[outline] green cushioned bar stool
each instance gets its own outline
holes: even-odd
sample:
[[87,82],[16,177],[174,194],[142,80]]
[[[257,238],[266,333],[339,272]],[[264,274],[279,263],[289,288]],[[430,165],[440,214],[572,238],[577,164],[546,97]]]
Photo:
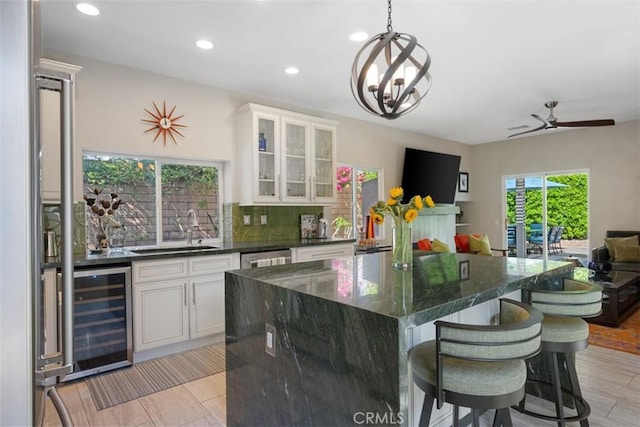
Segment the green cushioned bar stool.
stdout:
[[[547,355],[552,370],[550,380],[540,379],[529,379],[530,382],[539,384],[552,389],[552,396],[556,411],[555,415],[547,415],[527,409],[525,398],[521,401],[517,408],[521,412],[538,418],[557,422],[557,426],[564,426],[566,422],[580,422],[580,426],[588,426],[588,417],[590,413],[590,406],[582,396],[575,366],[575,353],[588,347],[589,326],[582,318],[598,316],[602,309],[602,287],[597,284],[565,278],[563,282],[563,290],[528,290],[530,304],[545,314],[542,323],[542,341],[543,355]],[[565,406],[575,408],[575,415],[567,416],[565,412]],[[562,387],[562,376],[568,379],[568,387]],[[571,402],[563,401],[563,394],[571,399]]]
[[408,354],[413,381],[425,394],[419,425],[428,426],[435,401],[440,409],[445,401],[453,405],[453,426],[459,425],[459,406],[471,408],[474,427],[478,426],[480,412],[489,409],[496,409],[494,425],[512,426],[509,407],[521,401],[525,395],[526,367],[524,360],[538,353],[541,347],[541,329],[542,313],[533,307],[514,300],[500,299],[500,325],[475,325],[436,321],[436,339],[416,345]]

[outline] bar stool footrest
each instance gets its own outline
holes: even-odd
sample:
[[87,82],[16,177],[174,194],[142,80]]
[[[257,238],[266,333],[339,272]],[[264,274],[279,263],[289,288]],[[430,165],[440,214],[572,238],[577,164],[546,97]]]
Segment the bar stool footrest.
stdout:
[[[561,387],[562,392],[566,393],[573,398],[575,405],[576,415],[569,416],[561,419],[556,416],[542,414],[525,409],[524,405],[526,401],[526,393],[520,405],[513,405],[511,408],[521,413],[540,419],[557,422],[578,422],[587,419],[590,414],[591,410],[590,406],[585,399],[577,395],[570,390],[564,387]],[[528,379],[527,382],[530,382],[544,385],[553,388],[553,384],[551,382],[540,380]]]

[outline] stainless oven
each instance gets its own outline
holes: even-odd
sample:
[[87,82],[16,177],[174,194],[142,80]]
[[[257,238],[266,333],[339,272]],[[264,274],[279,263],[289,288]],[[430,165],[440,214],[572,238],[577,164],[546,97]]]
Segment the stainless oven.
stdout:
[[247,268],[252,268],[276,265],[287,264],[291,263],[291,252],[288,248],[284,250],[270,251],[246,253],[241,253],[240,258],[240,264],[242,269]]
[[73,304],[73,372],[64,377],[63,382],[114,369],[132,365],[131,266],[110,267],[74,271]]

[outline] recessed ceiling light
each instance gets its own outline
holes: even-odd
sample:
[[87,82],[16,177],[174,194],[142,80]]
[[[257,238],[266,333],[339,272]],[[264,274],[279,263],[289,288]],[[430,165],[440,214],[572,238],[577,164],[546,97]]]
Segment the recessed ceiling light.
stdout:
[[369,36],[366,32],[358,31],[349,35],[349,40],[356,42],[366,41],[369,37]]
[[300,70],[298,68],[294,67],[289,67],[285,69],[285,73],[286,73],[290,75],[294,75],[298,74]]
[[207,40],[203,39],[196,41],[196,45],[200,48],[206,50],[212,49],[214,47],[213,43]]
[[76,9],[80,12],[87,15],[92,16],[96,16],[100,14],[100,12],[98,8],[91,4],[87,3],[79,3],[76,5]]

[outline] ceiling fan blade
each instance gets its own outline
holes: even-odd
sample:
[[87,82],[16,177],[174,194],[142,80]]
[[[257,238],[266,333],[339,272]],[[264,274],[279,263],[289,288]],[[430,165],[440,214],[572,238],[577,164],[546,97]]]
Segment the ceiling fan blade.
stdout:
[[541,117],[535,114],[531,114],[531,116],[545,124],[546,127],[553,127],[549,121],[548,120]]
[[588,120],[584,121],[562,122],[552,122],[555,126],[560,127],[591,127],[606,126],[610,126],[615,125],[615,121],[612,119],[603,119],[601,120]]
[[522,132],[510,135],[507,137],[510,138],[516,136],[534,132],[545,129],[547,127],[546,124],[544,124],[534,129],[529,130]]

